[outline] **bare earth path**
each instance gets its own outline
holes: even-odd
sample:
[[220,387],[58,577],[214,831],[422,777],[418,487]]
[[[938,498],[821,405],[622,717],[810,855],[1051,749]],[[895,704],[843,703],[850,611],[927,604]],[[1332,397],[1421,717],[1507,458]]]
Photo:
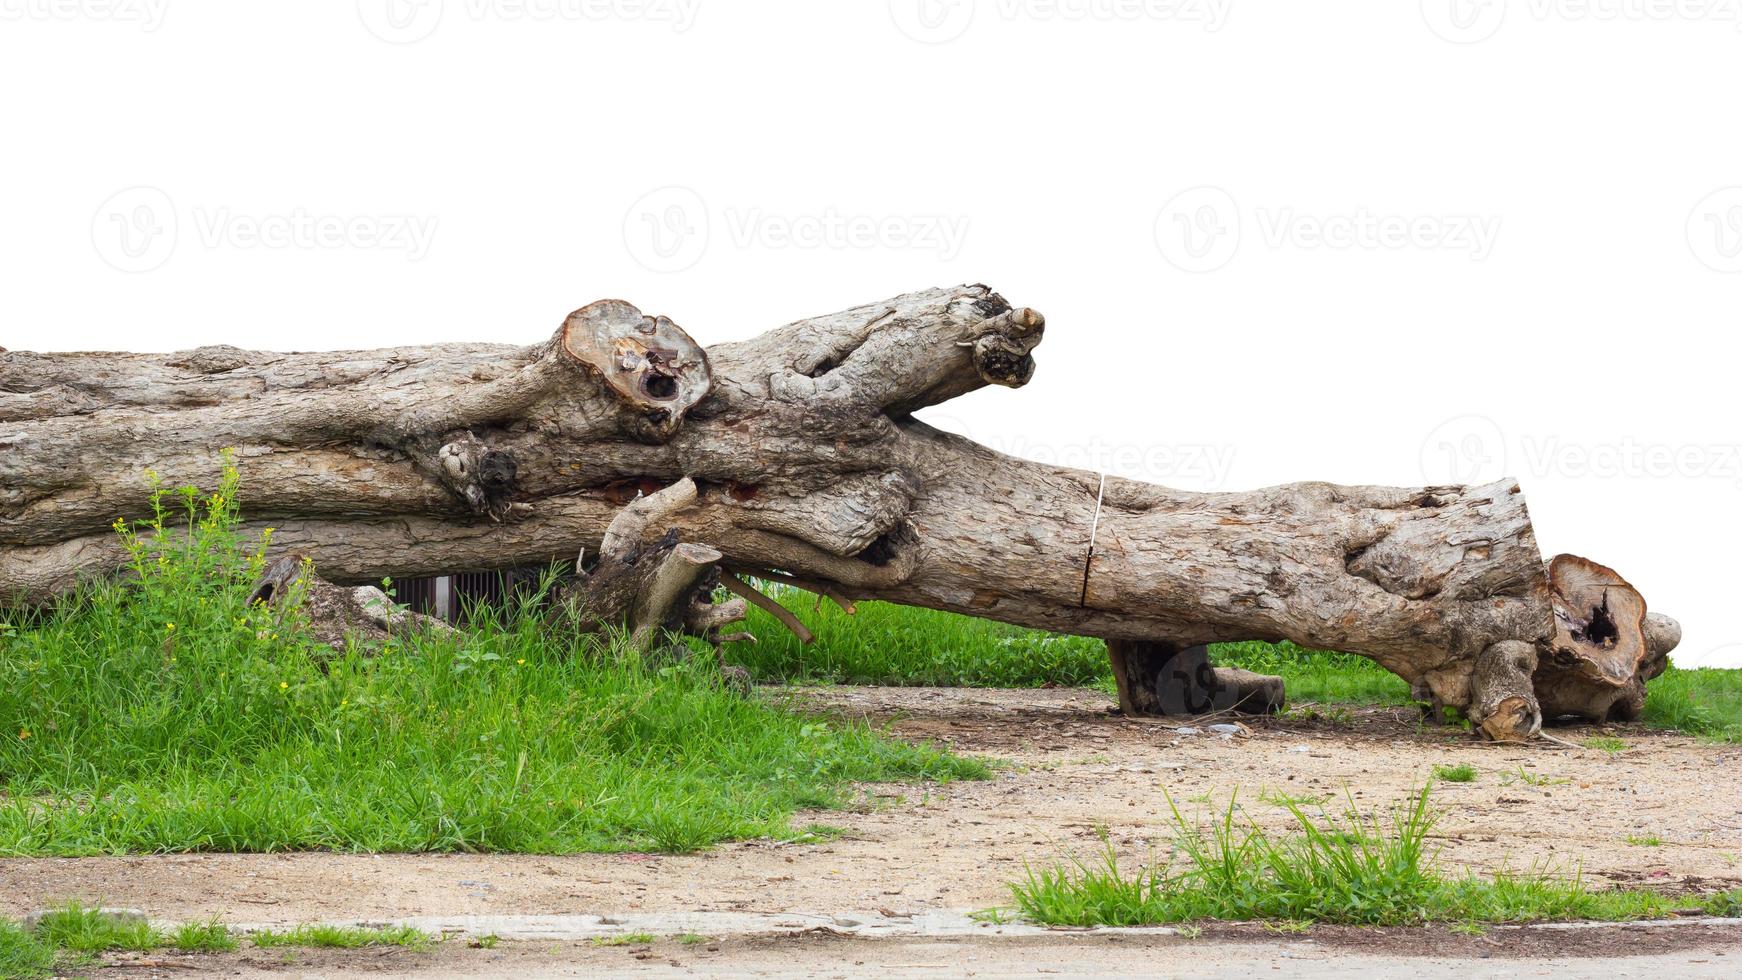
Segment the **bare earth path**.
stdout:
[[[1742,749],[1670,735],[1622,731],[1629,749],[1616,755],[1537,742],[1525,748],[1482,745],[1457,732],[1419,727],[1407,712],[1375,709],[1332,720],[1260,720],[1226,738],[1195,722],[1196,735],[1167,724],[1109,716],[1110,698],[1092,691],[857,688],[816,688],[790,694],[808,709],[888,720],[894,733],[1012,762],[990,781],[927,787],[873,785],[855,810],[799,814],[795,828],[814,822],[843,828],[841,837],[819,844],[745,842],[694,855],[169,855],[109,858],[0,860],[0,914],[16,916],[68,898],[142,910],[157,920],[218,918],[234,923],[376,920],[426,916],[731,912],[907,915],[1001,905],[1024,862],[1094,852],[1098,826],[1134,861],[1167,842],[1168,793],[1189,814],[1204,812],[1203,793],[1224,802],[1232,789],[1260,822],[1281,828],[1288,816],[1264,797],[1324,798],[1327,809],[1340,810],[1344,787],[1364,809],[1400,802],[1438,766],[1469,762],[1481,772],[1475,783],[1436,785],[1441,861],[1456,866],[1525,868],[1547,861],[1603,881],[1705,889],[1742,884]],[[1575,742],[1593,732],[1571,728],[1556,734]],[[1661,846],[1629,845],[1627,837],[1661,839]]]

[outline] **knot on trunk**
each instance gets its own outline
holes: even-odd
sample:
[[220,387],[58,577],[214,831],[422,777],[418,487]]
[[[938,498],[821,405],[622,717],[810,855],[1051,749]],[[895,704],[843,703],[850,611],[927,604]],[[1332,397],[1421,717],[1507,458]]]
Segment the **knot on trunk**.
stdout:
[[637,439],[652,443],[665,443],[676,433],[687,411],[710,393],[712,381],[706,352],[686,333],[666,316],[648,316],[626,301],[606,298],[570,313],[558,334],[556,347],[562,354],[589,370],[621,404],[626,429]]

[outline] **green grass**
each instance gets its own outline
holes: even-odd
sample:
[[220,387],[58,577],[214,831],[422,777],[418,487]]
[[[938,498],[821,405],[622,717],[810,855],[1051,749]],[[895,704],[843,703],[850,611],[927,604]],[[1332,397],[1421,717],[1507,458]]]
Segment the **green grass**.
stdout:
[[688,851],[728,839],[792,836],[788,820],[797,808],[842,805],[855,781],[983,778],[985,764],[889,739],[864,726],[827,724],[736,695],[706,660],[654,669],[610,644],[548,632],[537,615],[479,615],[460,636],[393,642],[377,653],[312,647],[294,615],[245,603],[264,545],[237,541],[234,476],[216,494],[161,498],[158,522],[187,530],[154,552],[155,526],[117,529],[133,552],[132,583],[94,586],[42,617],[0,628],[0,855],[289,850],[574,852],[608,850]]
[[308,924],[281,931],[265,930],[250,933],[248,939],[259,948],[303,947],[312,948],[354,949],[378,946],[396,946],[417,949],[427,948],[435,939],[429,934],[408,926],[378,927],[349,927],[320,924]]
[[1284,677],[1286,696],[1292,703],[1411,704],[1408,684],[1373,661],[1356,655],[1308,649],[1285,641],[1277,644],[1254,642],[1212,644],[1209,651],[1212,663]]
[[1585,747],[1601,751],[1613,756],[1625,751],[1630,747],[1625,741],[1619,738],[1608,736],[1598,736],[1585,739],[1580,743]]
[[1571,781],[1567,778],[1551,776],[1532,772],[1525,770],[1521,764],[1514,770],[1501,773],[1501,785],[1511,785],[1516,782],[1521,782],[1527,785],[1535,787],[1566,784]]
[[0,977],[25,979],[49,976],[54,970],[56,958],[53,947],[45,943],[34,934],[12,921],[0,919]]
[[168,945],[183,952],[229,952],[238,948],[238,944],[225,925],[215,921],[201,923],[183,923],[170,934]]
[[1453,766],[1435,765],[1433,771],[1435,779],[1443,782],[1460,783],[1469,783],[1475,781],[1478,774],[1476,769],[1468,764],[1458,764]]
[[612,947],[647,944],[654,942],[656,938],[653,934],[644,932],[637,932],[607,936],[596,937],[590,940],[591,945],[602,947]]
[[42,914],[31,930],[9,920],[0,919],[0,978],[36,978],[94,963],[98,953],[117,951],[148,951],[167,948],[202,953],[234,951],[239,945],[226,927],[216,922],[184,924],[166,934],[139,918],[105,912],[73,901]]
[[1650,890],[1589,888],[1578,875],[1559,876],[1548,871],[1455,876],[1441,873],[1426,846],[1435,818],[1429,806],[1429,786],[1425,786],[1385,821],[1358,813],[1351,795],[1347,816],[1311,815],[1292,801],[1283,804],[1295,820],[1292,835],[1273,836],[1245,817],[1234,798],[1207,825],[1191,822],[1173,808],[1173,850],[1181,866],[1154,862],[1132,873],[1120,868],[1110,843],[1095,862],[1075,860],[1035,869],[1009,887],[1017,909],[1030,920],[1051,925],[1145,925],[1217,919],[1403,926],[1430,922],[1485,923],[1580,919],[1615,921],[1662,917],[1690,908],[1722,915],[1742,900],[1742,889],[1708,896],[1674,896]]
[[146,951],[166,944],[166,938],[142,919],[120,917],[73,903],[68,904],[43,914],[36,926],[36,936],[52,948],[88,953],[116,950]]
[[1647,683],[1647,697],[1642,719],[1648,726],[1671,729],[1732,743],[1742,742],[1742,669],[1697,668],[1687,669],[1672,667],[1662,675]]
[[852,617],[826,599],[819,606],[810,592],[767,582],[758,585],[798,615],[817,637],[807,647],[772,616],[753,606],[745,626],[759,641],[729,645],[726,659],[745,668],[755,679],[766,682],[867,684],[897,686],[1033,687],[1044,685],[1090,686],[1102,680],[1111,681],[1105,646],[1099,639],[1058,635],[944,612],[872,601],[859,602]]
[[[815,635],[814,643],[805,646],[772,616],[754,607],[746,624],[759,642],[732,644],[726,656],[761,682],[862,684],[896,686],[1026,687],[1046,686],[1114,688],[1105,647],[1099,639],[1054,634],[951,613],[871,601],[858,602],[853,616],[803,590],[772,583],[760,585],[803,620]],[[1301,701],[1409,704],[1408,684],[1364,657],[1304,649],[1289,642],[1212,644],[1210,657],[1218,664],[1284,676],[1290,698]]]
[[1663,844],[1662,838],[1655,835],[1627,835],[1624,839],[1627,844],[1634,846],[1653,847],[1657,847]]

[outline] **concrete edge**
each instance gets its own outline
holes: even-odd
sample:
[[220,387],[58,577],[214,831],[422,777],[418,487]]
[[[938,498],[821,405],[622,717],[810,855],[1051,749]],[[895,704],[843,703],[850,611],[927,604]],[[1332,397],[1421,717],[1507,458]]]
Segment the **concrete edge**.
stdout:
[[[974,917],[969,910],[939,910],[901,916],[857,912],[833,914],[707,912],[629,913],[618,915],[500,915],[432,916],[324,921],[318,924],[364,928],[407,926],[435,935],[538,941],[579,941],[645,935],[661,938],[690,934],[713,938],[791,935],[819,932],[866,939],[899,938],[1020,937],[1074,935],[1168,936],[1181,934],[1181,928],[1170,926],[1130,927],[1046,927],[1018,921],[998,923]],[[1742,917],[1690,917],[1684,918],[1615,922],[1587,921],[1492,925],[1492,930],[1549,931],[1615,928],[1667,928],[1693,926],[1742,926]],[[281,924],[230,923],[232,930],[244,932],[287,928]],[[176,923],[155,923],[172,929]]]

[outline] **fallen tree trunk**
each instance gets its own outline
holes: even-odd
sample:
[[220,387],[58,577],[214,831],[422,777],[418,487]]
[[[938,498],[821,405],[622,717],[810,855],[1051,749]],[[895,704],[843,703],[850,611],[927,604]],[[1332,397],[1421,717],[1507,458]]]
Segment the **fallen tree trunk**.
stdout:
[[[1485,650],[1509,640],[1546,648],[1556,629],[1549,582],[1517,484],[1409,489],[1304,483],[1236,493],[1193,493],[1014,459],[923,424],[911,413],[988,384],[1017,387],[1029,380],[1045,321],[980,285],[915,292],[703,350],[672,322],[611,299],[574,312],[549,342],[531,347],[460,345],[283,355],[219,347],[172,354],[0,354],[0,596],[39,603],[121,563],[123,553],[106,529],[116,517],[143,517],[151,483],[217,485],[220,446],[236,449],[250,527],[275,526],[274,544],[312,557],[325,577],[351,582],[543,564],[605,545],[619,508],[688,479],[694,490],[634,534],[715,549],[726,572],[773,574],[840,597],[882,599],[1144,646],[1126,710],[1190,710],[1233,682],[1249,695],[1257,682],[1197,669],[1203,643],[1276,638],[1367,655],[1406,679],[1434,706],[1509,705],[1490,735],[1515,738],[1534,730],[1541,713],[1472,686],[1518,687],[1506,670],[1476,671]],[[623,617],[653,585],[638,581],[605,614]],[[1162,669],[1181,656],[1196,657],[1183,680]]]

